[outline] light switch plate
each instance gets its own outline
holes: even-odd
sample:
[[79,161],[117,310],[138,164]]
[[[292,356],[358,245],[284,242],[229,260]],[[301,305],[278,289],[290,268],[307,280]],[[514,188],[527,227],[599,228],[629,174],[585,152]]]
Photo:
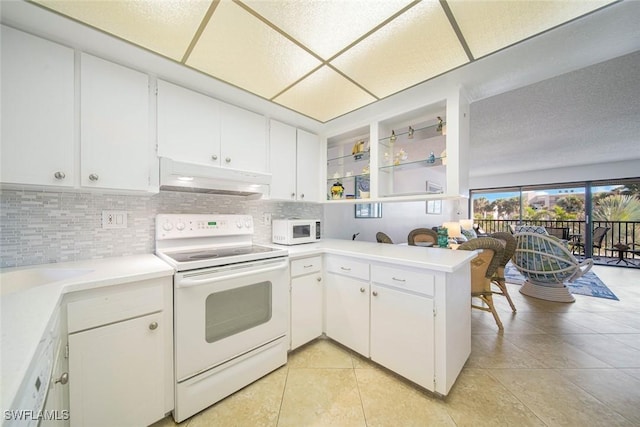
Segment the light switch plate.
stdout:
[[127,228],[127,211],[102,211],[102,229],[120,229]]

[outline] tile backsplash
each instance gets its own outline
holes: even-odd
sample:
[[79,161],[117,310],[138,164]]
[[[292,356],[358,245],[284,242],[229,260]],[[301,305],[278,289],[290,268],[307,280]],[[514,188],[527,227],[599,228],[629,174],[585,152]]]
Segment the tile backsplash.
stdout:
[[[158,194],[148,195],[120,195],[96,193],[58,192],[2,189],[0,193],[0,268],[148,253],[153,253],[155,249],[155,216],[160,213],[194,213],[249,214],[253,216],[255,229],[254,241],[258,243],[269,243],[271,239],[271,226],[262,223],[263,213],[271,213],[273,219],[290,217],[323,218],[323,204],[299,203],[262,200],[246,200],[238,197],[162,191]],[[127,229],[101,229],[102,210],[127,211],[128,225]]]

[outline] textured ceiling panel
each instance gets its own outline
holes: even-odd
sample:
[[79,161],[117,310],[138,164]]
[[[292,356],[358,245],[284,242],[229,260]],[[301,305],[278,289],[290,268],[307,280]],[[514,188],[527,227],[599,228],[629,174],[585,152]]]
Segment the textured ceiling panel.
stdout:
[[325,60],[330,58],[358,39],[409,4],[412,0],[334,0],[318,1],[300,0],[280,1],[244,0],[245,4],[298,41]]
[[239,6],[231,2],[220,2],[212,17],[186,62],[186,64],[213,76],[266,98],[271,98],[321,64],[321,62],[285,37]]
[[150,50],[161,54],[175,60],[180,61],[186,51],[212,1],[155,0],[121,1],[73,0],[35,0],[35,2],[51,9]]
[[516,0],[508,1],[481,1],[449,0],[448,4],[473,55],[476,59],[515,43],[585,14],[612,2],[611,0],[551,1]]
[[384,97],[414,85],[466,63],[468,59],[440,4],[436,2],[423,2],[397,18],[335,59],[332,64],[377,96]]
[[321,121],[325,121],[375,101],[375,98],[368,94],[327,66],[323,67],[291,88],[281,95],[274,99],[275,102],[302,113]]
[[[220,80],[324,122],[386,97],[567,22],[616,1],[608,0],[415,0],[31,0],[37,4],[175,60]],[[509,70],[500,71],[502,82],[509,79]],[[465,54],[465,42],[472,58]]]

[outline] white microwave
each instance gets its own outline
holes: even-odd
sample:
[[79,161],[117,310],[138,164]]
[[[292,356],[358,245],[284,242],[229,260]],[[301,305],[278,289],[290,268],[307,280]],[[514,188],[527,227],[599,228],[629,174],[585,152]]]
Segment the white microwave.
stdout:
[[321,239],[321,221],[316,219],[282,219],[280,220],[274,220],[272,226],[272,242],[276,244],[288,245],[292,245],[316,242]]

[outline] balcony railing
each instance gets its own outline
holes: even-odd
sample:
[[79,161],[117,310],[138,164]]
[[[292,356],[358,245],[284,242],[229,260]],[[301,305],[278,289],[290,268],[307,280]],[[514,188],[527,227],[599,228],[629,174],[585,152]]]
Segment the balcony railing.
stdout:
[[[606,227],[610,229],[606,234],[600,248],[593,248],[594,262],[604,264],[613,259],[615,260],[621,255],[623,259],[630,261],[635,260],[634,265],[640,267],[640,255],[632,252],[624,252],[620,254],[616,251],[607,250],[607,248],[612,248],[619,243],[640,251],[640,221],[593,221],[593,227]],[[583,236],[581,241],[584,242],[585,231],[587,227],[585,221],[573,220],[521,220],[517,219],[509,220],[481,219],[474,219],[474,223],[478,225],[488,234],[500,231],[510,232],[510,226],[521,225],[528,225],[543,226],[546,228],[568,229],[568,236],[563,236],[568,239],[572,236]],[[600,261],[594,257],[607,257],[610,259]],[[621,265],[630,265],[622,263]]]

